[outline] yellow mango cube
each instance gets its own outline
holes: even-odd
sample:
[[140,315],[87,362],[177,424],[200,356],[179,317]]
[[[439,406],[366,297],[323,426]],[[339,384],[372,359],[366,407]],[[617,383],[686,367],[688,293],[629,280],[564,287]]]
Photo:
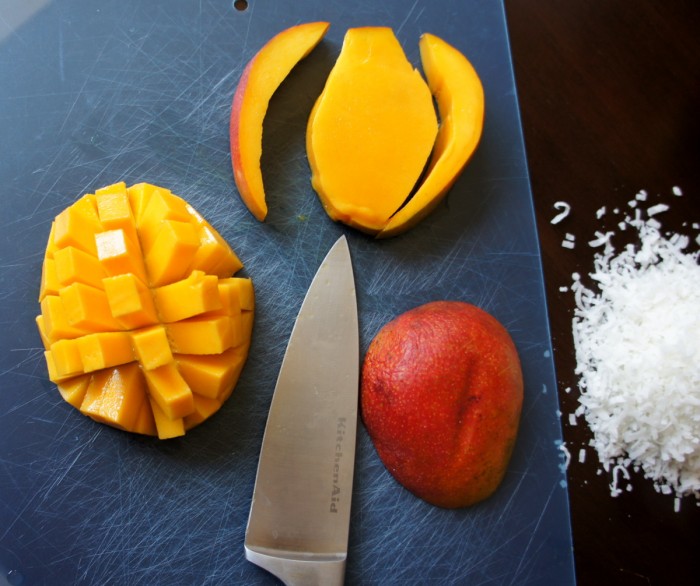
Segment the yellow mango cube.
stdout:
[[153,397],[149,398],[153,416],[159,439],[170,439],[176,437],[183,436],[185,433],[185,428],[183,418],[173,419],[169,418],[162,410]]
[[58,248],[55,242],[55,228],[56,224],[55,219],[51,224],[45,252],[45,258],[53,258],[53,255]]
[[101,288],[101,281],[107,274],[97,258],[95,256],[73,246],[67,246],[56,251],[54,255],[56,274],[58,281],[61,286],[66,286],[76,282],[80,282],[94,287]]
[[76,282],[59,290],[59,297],[62,303],[64,314],[69,325],[90,331],[119,330],[120,326],[111,313],[107,296],[104,291],[81,283]]
[[128,332],[100,332],[83,336],[77,339],[79,350],[85,373],[128,363],[134,360],[134,355],[131,344],[131,338]]
[[49,350],[51,343],[46,333],[44,323],[44,319],[43,315],[38,315],[35,319],[42,343],[45,349],[45,350]]
[[128,273],[103,279],[103,284],[112,315],[125,329],[134,329],[158,323],[158,318],[152,294],[145,284],[133,274]]
[[42,266],[42,270],[40,286],[39,302],[47,295],[57,295],[61,284],[59,283],[56,268],[55,259],[46,257]]
[[56,368],[55,363],[52,352],[50,350],[46,350],[44,354],[48,372],[49,378],[53,383],[58,384],[70,379],[74,377],[74,374],[66,375],[59,375]]
[[146,281],[146,274],[138,243],[128,238],[122,228],[99,233],[95,235],[95,239],[98,259],[109,276],[113,276],[131,273],[142,280]]
[[73,205],[67,208],[56,217],[54,225],[54,243],[59,249],[68,246],[74,246],[84,251],[94,255],[96,251],[94,235],[102,230],[96,211],[91,203],[83,197]]
[[155,287],[165,285],[183,278],[186,274],[199,245],[199,241],[194,226],[189,223],[177,221],[165,221],[160,224],[158,233],[150,249],[145,258],[145,262],[150,284]]
[[[127,188],[125,182],[121,181],[113,184],[96,189],[94,195],[96,200],[101,195],[116,193],[126,193]],[[99,205],[98,207],[98,214],[99,212]]]
[[51,344],[50,349],[54,366],[54,371],[57,377],[63,378],[84,373],[82,360],[76,339],[62,339]]
[[83,375],[73,377],[58,384],[57,387],[63,399],[74,407],[79,409],[84,399],[92,375]]
[[197,229],[199,240],[199,247],[196,252],[190,266],[190,270],[200,270],[221,277],[228,277],[232,275],[243,267],[241,261],[219,234],[205,221],[203,220],[198,224]]
[[153,290],[154,297],[160,319],[166,323],[178,321],[220,308],[221,304],[218,287],[218,278],[214,275],[207,275],[201,271],[193,271],[188,277],[171,284],[160,287]]
[[247,325],[244,317],[244,313],[251,313],[249,312],[240,312],[236,315],[230,316],[232,335],[232,347],[237,347],[244,343],[247,339]]
[[193,412],[194,406],[192,392],[174,364],[170,363],[153,370],[143,371],[148,385],[150,397],[155,401],[166,416],[170,419],[176,419],[181,418]]
[[123,230],[127,238],[134,242],[138,242],[138,238],[135,219],[130,204],[124,183],[120,183],[97,191],[95,195],[99,219],[103,227],[107,230],[119,229]]
[[181,354],[175,355],[177,365],[180,373],[194,394],[214,399],[221,397],[224,392],[235,384],[239,377],[246,359],[246,353],[236,348],[231,348],[218,355],[185,355]]
[[218,291],[221,307],[218,309],[209,313],[211,315],[220,315],[233,316],[241,313],[239,287],[234,283],[232,278],[218,279]]
[[187,430],[203,422],[220,409],[222,402],[218,400],[198,395],[194,395],[194,412],[184,417],[184,425]]
[[117,368],[103,370],[92,376],[85,395],[80,407],[81,412],[96,420],[119,428],[130,429],[133,425],[146,398],[145,386],[137,365],[129,364]]
[[234,278],[231,279],[232,284],[237,287],[239,296],[241,309],[248,311],[253,311],[255,307],[255,300],[253,284],[251,279],[247,278]]
[[136,433],[153,436],[158,435],[152,408],[151,407],[150,398],[147,397],[145,401],[142,404],[135,422],[131,430]]
[[44,331],[47,338],[52,342],[64,338],[73,339],[90,332],[85,329],[70,325],[65,314],[63,305],[58,295],[46,295],[41,302],[41,314],[43,318]]
[[132,211],[138,227],[145,210],[150,200],[151,195],[156,191],[165,191],[169,193],[169,190],[147,183],[141,183],[126,187],[126,189]]
[[167,336],[165,328],[161,325],[156,325],[131,332],[132,345],[136,356],[144,369],[151,370],[167,364],[173,361],[173,356]]
[[174,353],[187,354],[220,354],[233,345],[233,330],[230,318],[226,316],[217,316],[209,318],[201,318],[197,317],[166,325],[167,333]]
[[139,233],[145,253],[149,253],[157,238],[163,224],[170,221],[174,221],[188,224],[192,222],[192,218],[187,208],[187,204],[181,199],[173,195],[169,190],[155,189],[151,193],[143,211],[137,218]]
[[252,333],[254,322],[254,311],[243,311],[241,315],[241,322],[243,330],[243,334],[249,344]]

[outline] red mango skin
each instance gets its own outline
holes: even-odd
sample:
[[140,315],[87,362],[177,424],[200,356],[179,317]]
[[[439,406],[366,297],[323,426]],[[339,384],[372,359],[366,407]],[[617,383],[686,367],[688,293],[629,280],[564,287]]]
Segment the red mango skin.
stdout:
[[458,301],[437,301],[420,306],[403,314],[384,326],[371,343],[364,360],[361,381],[361,408],[363,421],[381,460],[397,481],[418,497],[434,505],[446,508],[466,507],[490,497],[502,481],[516,440],[523,400],[523,382],[521,366],[515,346],[508,332],[493,316],[473,305]]
[[243,70],[232,100],[229,126],[231,157],[234,178],[241,198],[252,214],[260,221],[264,221],[268,212],[260,166],[262,147],[263,124],[269,101],[279,86],[298,62],[305,57],[321,40],[331,25],[327,22],[312,22],[295,25],[282,31],[269,40],[252,58]]
[[248,63],[243,71],[232,100],[229,132],[231,157],[234,179],[243,200],[256,218],[260,221],[264,220],[267,214],[267,207],[264,201],[260,202],[252,192],[247,180],[241,157],[240,128],[242,105],[251,70],[257,56],[255,56]]

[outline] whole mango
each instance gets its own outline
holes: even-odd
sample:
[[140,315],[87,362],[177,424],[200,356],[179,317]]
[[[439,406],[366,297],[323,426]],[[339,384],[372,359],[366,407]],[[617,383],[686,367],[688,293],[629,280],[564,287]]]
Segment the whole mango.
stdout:
[[508,332],[496,318],[476,306],[461,301],[437,301],[409,310],[384,326],[372,341],[364,360],[361,382],[361,402],[362,418],[381,460],[397,481],[414,494],[432,504],[447,508],[465,507],[485,499],[495,491],[503,479],[516,440],[523,400],[523,380],[520,362],[515,346]]

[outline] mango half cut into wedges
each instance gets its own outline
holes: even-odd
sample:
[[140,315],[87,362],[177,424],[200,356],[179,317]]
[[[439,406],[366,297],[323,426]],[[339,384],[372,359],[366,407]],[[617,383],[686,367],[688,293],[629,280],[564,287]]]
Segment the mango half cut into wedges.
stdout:
[[[392,30],[386,27],[361,27],[348,29],[339,56],[309,116],[306,135],[306,147],[311,173],[311,183],[330,218],[381,238],[399,235],[414,226],[436,208],[460,175],[478,146],[484,125],[484,90],[476,70],[461,52],[438,37],[427,33],[421,36],[419,44],[422,65],[427,81],[410,64]],[[289,28],[271,39],[248,64],[238,85],[231,110],[231,152],[234,174],[243,201],[257,219],[264,220],[267,210],[260,166],[263,117],[272,94],[292,68],[318,44],[328,28],[327,23],[309,23]]]
[[186,201],[163,188],[144,183],[128,187],[122,182],[99,189],[93,194],[86,194],[60,213],[52,224],[43,265],[39,299],[42,313],[35,319],[44,345],[49,377],[66,401],[91,419],[118,428],[163,439],[180,436],[214,414],[231,394],[247,358],[253,325],[254,292],[251,280],[231,276],[243,267],[241,261],[215,229]]

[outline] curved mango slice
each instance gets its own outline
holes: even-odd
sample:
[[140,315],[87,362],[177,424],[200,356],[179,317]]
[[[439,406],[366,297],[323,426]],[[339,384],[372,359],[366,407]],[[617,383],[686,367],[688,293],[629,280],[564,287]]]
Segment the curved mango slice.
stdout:
[[330,217],[370,233],[379,232],[394,212],[403,204],[416,184],[430,155],[437,132],[437,120],[430,92],[420,73],[412,67],[391,29],[386,27],[364,27],[347,30],[340,54],[314,107],[307,126],[307,153],[312,172],[312,184]]
[[243,267],[238,257],[213,227],[186,202],[168,190],[144,183],[127,188],[122,182],[84,196],[57,216],[51,229],[45,255],[40,292],[41,315],[35,319],[46,350],[45,355],[50,379],[56,384],[64,400],[94,420],[132,432],[166,438],[180,436],[215,413],[232,392],[247,357],[253,325],[254,293],[251,280],[230,276]]
[[271,97],[296,64],[307,55],[321,40],[330,26],[328,22],[314,22],[294,26],[279,33],[264,45],[245,67],[233,98],[230,121],[230,133],[231,155],[234,178],[242,199],[250,211],[258,220],[263,221],[267,214],[267,207],[260,164],[262,149],[263,122]]
[[432,93],[436,97],[441,123],[427,175],[411,199],[395,214],[378,234],[379,238],[394,236],[412,227],[430,213],[442,199],[462,171],[477,147],[482,133],[484,116],[484,90],[475,69],[462,53],[434,35],[423,34],[419,44],[422,64]]

